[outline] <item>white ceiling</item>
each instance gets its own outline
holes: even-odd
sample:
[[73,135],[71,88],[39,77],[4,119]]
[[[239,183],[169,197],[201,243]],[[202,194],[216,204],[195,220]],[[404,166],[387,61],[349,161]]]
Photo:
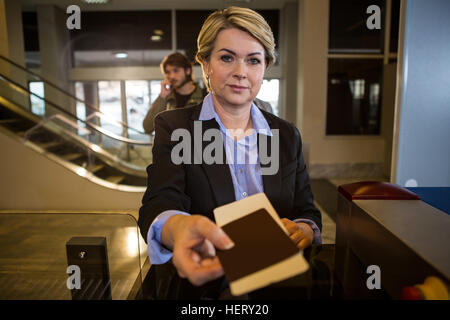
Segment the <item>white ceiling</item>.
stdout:
[[[128,65],[140,66],[144,65],[149,66],[156,66],[158,67],[163,58],[168,54],[172,52],[172,50],[107,50],[103,51],[74,51],[74,59],[77,63],[77,65],[85,67],[92,66],[108,66],[123,65],[123,61]],[[126,52],[128,55],[124,61],[118,60],[113,54],[119,51]],[[186,53],[182,50],[177,50],[183,53]]]
[[224,8],[232,5],[260,9],[269,9],[282,8],[286,2],[297,2],[297,0],[111,0],[106,4],[87,4],[80,0],[21,0],[23,11],[29,11],[36,10],[36,5],[55,5],[63,9],[71,5],[78,5],[82,11],[108,11],[131,10],[150,10],[173,9],[213,9]]

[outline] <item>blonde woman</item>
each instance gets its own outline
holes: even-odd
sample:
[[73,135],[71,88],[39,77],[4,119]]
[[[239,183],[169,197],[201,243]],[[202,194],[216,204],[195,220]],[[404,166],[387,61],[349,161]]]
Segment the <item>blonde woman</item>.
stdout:
[[[227,286],[223,270],[215,253],[216,249],[226,250],[233,246],[232,240],[214,223],[213,210],[217,207],[261,192],[265,193],[280,216],[292,239],[301,250],[321,240],[321,215],[315,206],[301,149],[302,145],[299,132],[294,125],[256,107],[253,102],[260,89],[265,71],[275,60],[275,45],[272,32],[266,21],[253,10],[235,7],[213,12],[204,23],[198,37],[198,52],[196,57],[202,66],[204,77],[210,91],[201,104],[188,108],[164,112],[158,115],[155,120],[156,135],[153,150],[153,163],[148,169],[148,185],[140,212],[139,224],[143,237],[147,239],[155,298],[173,298],[184,299],[207,298],[216,299]],[[174,161],[172,152],[177,146],[178,141],[172,141],[174,130],[184,130],[197,139],[210,129],[217,131],[224,150],[223,160],[213,163],[209,161],[195,162],[195,151],[184,152],[185,162]],[[268,173],[262,163],[259,141],[262,135],[273,145],[277,145],[274,162],[278,162],[275,169]],[[232,150],[244,153],[243,159],[257,158],[257,162],[237,161]],[[204,140],[191,143],[206,147]],[[250,229],[248,236],[253,236]]]

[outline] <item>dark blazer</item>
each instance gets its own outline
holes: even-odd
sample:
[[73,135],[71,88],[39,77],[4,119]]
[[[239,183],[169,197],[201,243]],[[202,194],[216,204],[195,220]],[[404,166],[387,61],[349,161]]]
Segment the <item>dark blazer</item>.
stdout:
[[[190,107],[162,112],[155,119],[155,138],[153,148],[153,163],[147,168],[148,176],[148,186],[143,198],[139,214],[139,225],[143,238],[147,241],[147,234],[152,221],[163,211],[173,209],[206,216],[214,221],[213,210],[217,207],[235,201],[234,189],[228,164],[189,164],[174,165],[171,160],[171,150],[178,142],[171,142],[171,133],[178,128],[187,129],[194,137],[194,121],[199,119],[202,104]],[[280,152],[279,157],[279,171],[273,175],[263,175],[262,179],[265,193],[280,217],[290,219],[303,218],[313,220],[321,231],[322,227],[320,211],[315,207],[306,166],[303,159],[301,138],[298,130],[294,125],[271,114],[262,110],[263,114],[272,130],[279,129]],[[202,132],[212,128],[220,129],[214,118],[206,121],[202,121]],[[203,142],[203,148],[207,145],[211,142]],[[177,275],[172,269],[172,277]],[[269,147],[272,138],[268,138]]]

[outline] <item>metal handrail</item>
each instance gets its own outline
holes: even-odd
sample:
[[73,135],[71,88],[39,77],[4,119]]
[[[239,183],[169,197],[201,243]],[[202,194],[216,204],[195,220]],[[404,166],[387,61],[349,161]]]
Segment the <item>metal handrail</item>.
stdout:
[[26,131],[23,137],[23,140],[27,140],[31,133],[36,130],[40,127],[44,126],[44,124],[53,120],[54,119],[58,119],[69,125],[75,129],[84,131],[88,135],[92,133],[87,129],[83,127],[82,127],[75,122],[71,120],[66,118],[65,116],[60,114],[56,114],[44,119],[31,128]]
[[114,119],[108,115],[104,114],[103,114],[100,112],[96,111],[88,115],[85,119],[85,121],[91,120],[92,118],[97,117],[101,119],[103,118],[104,119],[113,124],[117,124],[119,127],[121,124],[121,122],[115,119]]
[[145,142],[131,139],[120,136],[113,133],[101,127],[85,121],[85,120],[80,119],[68,111],[64,109],[50,101],[45,98],[43,98],[25,88],[20,84],[9,78],[4,75],[1,75],[2,78],[8,81],[15,86],[19,88],[29,94],[33,95],[49,104],[58,110],[83,123],[87,126],[100,133],[115,140],[130,144],[151,146],[153,144],[150,142]]
[[[101,146],[86,139],[75,133],[70,131],[63,127],[58,125],[53,126],[54,122],[45,125],[46,129],[59,136],[68,142],[68,139],[81,147],[87,149],[87,155],[93,154],[109,165],[117,168],[122,172],[141,177],[146,177],[146,171],[145,169],[146,165],[142,166],[134,165],[129,162],[125,161],[117,155],[113,155],[110,151],[108,151]],[[9,109],[23,117],[33,122],[38,123],[42,123],[42,118],[26,110],[14,103],[0,96],[0,103]],[[51,158],[53,153],[44,151],[33,142],[28,140],[20,139],[25,144],[32,142],[27,146],[29,146],[39,152],[44,153]],[[9,130],[4,130],[0,125],[0,131],[8,134]],[[52,159],[58,162],[60,158],[56,155]],[[61,164],[65,164],[66,162],[62,160]],[[14,133],[13,136],[18,137]],[[136,153],[139,149],[135,149]],[[124,150],[122,147],[120,151]],[[148,160],[149,159],[145,159],[144,162]],[[64,117],[62,114],[60,117]]]
[[[70,93],[61,88],[47,79],[30,70],[27,69],[13,61],[7,58],[0,54],[0,58],[4,60],[18,68],[28,73],[41,80],[45,83],[49,85],[63,93],[73,99],[84,104],[87,108],[92,110],[102,115],[102,116],[106,116],[105,114],[100,111],[97,107],[93,106],[90,104]],[[125,123],[121,121],[117,120],[115,121],[125,128],[130,129],[136,131],[137,133],[145,135],[146,133],[132,127],[130,127]]]

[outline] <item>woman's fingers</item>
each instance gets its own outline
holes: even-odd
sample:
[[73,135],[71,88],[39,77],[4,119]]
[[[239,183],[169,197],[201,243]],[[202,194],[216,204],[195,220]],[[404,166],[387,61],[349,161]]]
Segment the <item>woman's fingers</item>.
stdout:
[[187,278],[191,283],[198,286],[223,275],[224,271],[216,255],[215,247],[222,249],[229,249],[234,245],[230,238],[216,225],[210,220],[204,217],[198,216],[190,216],[189,218],[183,219],[182,224],[176,233],[175,237],[173,255],[173,263],[181,277]]
[[201,258],[206,258],[213,257],[216,255],[216,251],[214,245],[207,239],[206,239],[192,249],[198,252]]
[[297,247],[302,250],[306,249],[308,247],[312,244],[312,242],[309,238],[305,237],[297,244]]
[[297,231],[290,235],[291,240],[292,240],[297,246],[299,242],[305,238],[305,236],[301,230],[297,230]]
[[298,227],[296,223],[288,219],[284,218],[281,219],[281,220],[286,229],[287,229],[289,237],[292,233],[293,233],[297,231],[298,229]]
[[196,230],[199,234],[201,236],[210,241],[213,246],[224,250],[232,248],[235,245],[232,241],[224,231],[210,220],[204,217],[199,217],[196,222],[196,227],[195,225]]
[[[175,251],[173,261],[180,277],[186,278],[194,285],[199,286],[209,281],[217,278],[223,275],[224,273],[223,269],[217,257],[211,258],[207,258],[198,260],[199,262],[192,258],[192,253],[190,257],[179,254],[175,256]],[[199,255],[195,253],[195,255]]]
[[224,273],[223,269],[217,257],[213,257],[215,258],[210,258],[202,260],[203,264],[187,277],[191,283],[198,286],[203,284],[213,279],[215,279],[225,274]]
[[313,233],[312,235],[310,235],[306,234],[304,229],[298,224],[288,219],[285,218],[281,219],[281,220],[288,232],[290,239],[295,243],[298,248],[302,250],[306,248],[312,244]]

